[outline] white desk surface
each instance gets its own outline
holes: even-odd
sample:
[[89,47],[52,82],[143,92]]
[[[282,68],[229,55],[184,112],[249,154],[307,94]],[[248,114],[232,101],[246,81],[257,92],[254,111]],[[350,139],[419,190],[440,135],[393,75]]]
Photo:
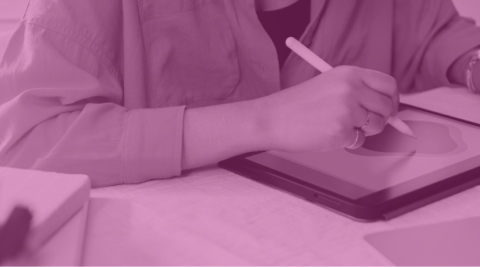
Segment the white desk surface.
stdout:
[[218,168],[212,167],[189,172],[178,178],[153,181],[137,185],[126,185],[94,189],[92,194],[83,263],[87,265],[392,265],[389,261],[364,241],[363,236],[368,233],[470,217],[480,216],[480,187],[473,188],[387,222],[363,223],[355,222],[303,200]]

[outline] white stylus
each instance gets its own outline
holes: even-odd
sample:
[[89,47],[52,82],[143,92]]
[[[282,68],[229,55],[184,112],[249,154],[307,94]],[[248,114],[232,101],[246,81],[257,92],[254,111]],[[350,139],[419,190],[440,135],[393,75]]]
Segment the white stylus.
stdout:
[[[286,45],[294,52],[322,73],[332,69],[332,67],[317,55],[293,37],[289,37],[286,41]],[[389,124],[400,132],[413,138],[418,139],[408,125],[396,116],[391,116],[387,121]]]

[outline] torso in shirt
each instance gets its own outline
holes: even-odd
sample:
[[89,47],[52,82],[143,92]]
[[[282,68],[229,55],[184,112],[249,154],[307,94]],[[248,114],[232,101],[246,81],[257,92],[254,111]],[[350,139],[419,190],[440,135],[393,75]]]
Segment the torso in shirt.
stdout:
[[[119,1],[75,0],[54,1],[48,0],[38,0],[28,14],[30,21],[63,35],[87,49],[97,56],[99,61],[110,70],[124,92],[123,104],[129,108],[147,107],[152,108],[184,105],[195,107],[252,99],[267,95],[315,76],[319,73],[300,58],[290,55],[280,73],[275,48],[257,17],[254,0],[123,0]],[[385,39],[380,49],[368,44],[370,35],[390,35],[391,26],[384,22],[375,24],[376,18],[373,12],[368,24],[377,25],[366,28],[351,14],[369,14],[368,5],[363,6],[352,0],[341,5],[333,1],[314,0],[318,6],[317,13],[300,39],[308,46],[332,65],[349,64],[390,72],[391,39]],[[359,31],[352,37],[342,30],[360,26]],[[369,60],[365,55],[373,52],[385,60]],[[336,25],[338,32],[330,30],[334,20],[339,20]],[[367,39],[363,44],[357,44],[350,39]]]
[[291,50],[287,47],[285,42],[288,37],[292,37],[299,39],[308,25],[310,21],[311,5],[310,0],[295,0],[290,5],[277,9],[265,11],[261,9],[259,12],[257,5],[257,15],[264,29],[265,29],[275,46],[278,57],[279,64],[280,70],[291,52]]

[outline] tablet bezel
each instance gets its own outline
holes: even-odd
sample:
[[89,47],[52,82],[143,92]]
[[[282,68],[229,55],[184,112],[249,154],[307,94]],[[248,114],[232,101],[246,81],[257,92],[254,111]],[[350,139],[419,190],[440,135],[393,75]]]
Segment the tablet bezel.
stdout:
[[[240,175],[273,187],[315,203],[353,219],[359,221],[373,221],[390,219],[435,201],[480,184],[480,166],[443,180],[432,183],[422,187],[420,182],[412,182],[420,178],[414,179],[398,185],[379,191],[358,199],[352,199],[296,178],[246,159],[246,157],[263,152],[250,153],[219,162],[218,166]],[[402,194],[400,193],[408,188],[413,188]],[[479,160],[480,156],[474,158]],[[394,190],[395,194],[390,193]]]
[[[308,182],[285,173],[247,159],[249,157],[266,151],[262,151],[244,154],[218,163],[220,167],[263,183],[283,190],[331,209],[356,220],[367,221],[373,221],[386,218],[387,213],[399,213],[398,210],[405,209],[405,212],[418,208],[420,203],[427,204],[473,186],[480,184],[480,155],[462,161],[391,187],[354,199]],[[296,165],[299,174],[306,170],[316,172],[324,178],[330,179],[334,183],[341,183],[345,186],[349,186],[353,189],[359,186],[307,167],[300,165]],[[272,154],[265,154],[278,159],[283,159]]]

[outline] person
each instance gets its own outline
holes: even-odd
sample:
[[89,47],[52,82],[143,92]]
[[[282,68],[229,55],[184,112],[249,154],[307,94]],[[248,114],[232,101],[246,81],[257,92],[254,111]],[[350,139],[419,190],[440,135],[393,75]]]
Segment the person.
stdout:
[[[0,165],[49,171],[88,174],[94,187],[128,183],[139,183],[152,179],[178,176],[184,170],[212,164],[224,159],[247,152],[273,149],[287,151],[325,150],[348,147],[354,142],[357,128],[367,136],[382,132],[386,119],[398,112],[398,93],[425,90],[444,85],[462,85],[480,89],[480,73],[475,54],[480,47],[480,30],[469,20],[459,16],[450,0],[146,0],[99,1],[95,0],[39,0],[31,2],[8,47],[0,66]],[[284,47],[284,35],[294,36],[335,68],[322,74]]]

